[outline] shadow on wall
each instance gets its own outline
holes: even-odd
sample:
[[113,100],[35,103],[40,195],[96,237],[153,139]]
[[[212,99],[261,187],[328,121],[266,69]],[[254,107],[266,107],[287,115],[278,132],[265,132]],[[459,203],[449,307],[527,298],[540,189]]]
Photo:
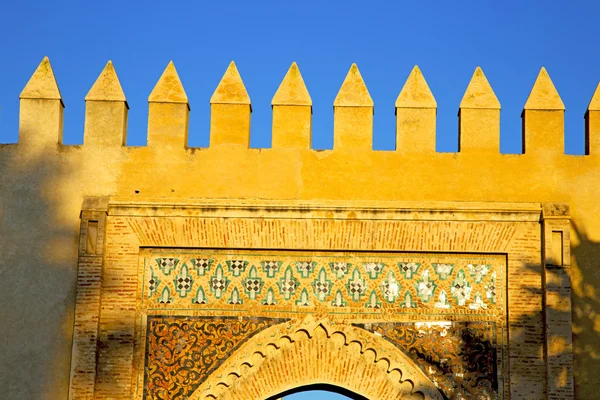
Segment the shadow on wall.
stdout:
[[[575,377],[575,390],[576,398],[583,398],[590,399],[597,398],[600,383],[599,379],[600,359],[600,289],[597,285],[600,280],[600,243],[591,241],[583,228],[572,221],[572,235],[576,234],[576,238],[572,238],[572,242],[578,240],[579,244],[572,246],[571,251],[572,257],[577,265],[580,283],[574,280],[572,296],[573,337],[574,345],[573,350]],[[580,390],[585,387],[585,391]]]
[[[571,242],[577,245],[571,244],[571,276],[572,280],[571,301],[572,305],[571,309],[573,345],[572,352],[562,346],[560,340],[555,346],[551,346],[548,352],[551,361],[560,362],[573,356],[573,366],[575,398],[580,399],[597,399],[598,382],[598,371],[600,371],[600,300],[598,290],[594,283],[600,282],[600,243],[590,240],[587,234],[577,223],[572,220],[571,225]],[[564,368],[557,368],[553,374],[559,379],[549,379],[548,384],[550,389],[560,392],[568,371]],[[548,307],[546,313],[552,313],[551,317],[560,320],[569,317],[567,310],[552,307]],[[543,317],[543,315],[529,315],[525,314],[515,324],[526,326]],[[511,337],[511,342],[525,343],[524,337]],[[540,265],[527,265],[530,270],[541,272]],[[529,287],[527,290],[538,294],[538,289]],[[562,304],[563,294],[557,304]]]
[[0,281],[2,285],[0,292],[0,386],[3,399],[67,399],[76,277],[78,228],[78,212],[65,212],[65,207],[81,202],[78,189],[70,199],[64,198],[73,170],[73,164],[64,159],[72,157],[68,154],[78,150],[54,144],[32,150],[20,145],[0,145]]

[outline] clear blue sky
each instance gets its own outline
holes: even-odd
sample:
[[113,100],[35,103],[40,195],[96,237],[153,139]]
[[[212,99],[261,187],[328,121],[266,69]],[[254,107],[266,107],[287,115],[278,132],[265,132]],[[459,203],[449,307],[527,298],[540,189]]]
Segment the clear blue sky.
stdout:
[[502,104],[502,152],[520,152],[521,121],[520,113],[541,66],[547,68],[566,106],[566,149],[568,153],[582,153],[584,126],[583,115],[600,77],[600,54],[597,30],[600,2],[514,1],[403,2],[399,1],[232,1],[210,1],[145,2],[89,1],[16,1],[4,3],[0,17],[3,61],[0,65],[0,142],[16,141],[18,125],[18,95],[43,56],[50,57],[65,103],[65,143],[80,143],[83,139],[84,97],[107,61],[112,58],[131,108],[128,144],[145,144],[148,96],[169,60],[173,59],[191,102],[190,130],[191,146],[208,146],[209,99],[229,62],[235,59],[253,103],[251,147],[270,147],[271,110],[270,101],[291,62],[298,63],[313,100],[313,148],[332,148],[332,102],[351,64],[356,61],[375,102],[375,149],[389,149],[394,147],[394,101],[414,64],[420,66],[438,102],[438,151],[454,151],[457,147],[457,108],[476,65],[482,67]]
[[314,390],[316,391],[309,391],[298,393],[285,397],[285,400],[344,400],[350,400],[349,398],[343,395],[324,391],[320,391]]

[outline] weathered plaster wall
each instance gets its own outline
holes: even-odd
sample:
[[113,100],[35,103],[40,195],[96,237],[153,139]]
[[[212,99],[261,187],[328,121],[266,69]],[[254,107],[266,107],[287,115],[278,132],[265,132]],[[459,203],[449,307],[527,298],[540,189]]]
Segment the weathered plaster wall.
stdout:
[[62,146],[62,100],[49,63],[45,58],[21,95],[19,144],[0,146],[0,279],[2,283],[0,321],[0,386],[7,399],[55,399],[67,397],[74,307],[79,221],[83,196],[136,196],[148,198],[224,198],[314,200],[557,202],[570,204],[572,216],[571,253],[576,398],[594,399],[600,389],[596,373],[600,368],[600,272],[597,267],[600,256],[600,204],[597,200],[600,177],[600,95],[597,91],[587,113],[589,156],[563,155],[563,105],[545,70],[541,71],[524,110],[525,155],[499,155],[499,105],[482,72],[478,68],[460,106],[460,153],[435,153],[435,101],[418,68],[413,70],[396,103],[397,123],[397,151],[371,151],[373,103],[356,67],[352,67],[334,104],[334,150],[316,151],[310,149],[311,102],[297,67],[293,65],[274,99],[273,149],[249,149],[250,99],[232,62],[211,100],[211,147],[204,149],[186,149],[189,105],[174,67],[170,63],[150,97],[148,147],[123,147],[126,128],[127,103],[111,63],[107,66],[87,97],[84,146]]

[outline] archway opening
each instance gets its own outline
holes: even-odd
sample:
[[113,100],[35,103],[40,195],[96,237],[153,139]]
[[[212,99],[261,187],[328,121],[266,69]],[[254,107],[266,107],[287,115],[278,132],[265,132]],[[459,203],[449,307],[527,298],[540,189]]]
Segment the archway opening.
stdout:
[[350,400],[368,400],[367,398],[351,391],[334,385],[324,384],[312,384],[288,390],[267,399],[268,400]]

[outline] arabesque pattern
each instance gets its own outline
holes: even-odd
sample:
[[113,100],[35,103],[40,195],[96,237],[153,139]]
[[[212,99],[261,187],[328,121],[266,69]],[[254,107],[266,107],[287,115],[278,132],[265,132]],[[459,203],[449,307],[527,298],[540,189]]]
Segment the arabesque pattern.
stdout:
[[[192,398],[197,388],[224,362],[229,359],[242,344],[261,331],[286,321],[281,319],[243,317],[239,318],[175,316],[153,316],[148,319],[144,398],[149,400],[182,399]],[[399,349],[415,363],[447,399],[495,399],[501,397],[499,389],[496,326],[494,322],[443,322],[381,323],[352,324],[382,337]],[[256,350],[264,353],[266,345],[259,341]],[[222,370],[216,378],[222,378]],[[273,339],[273,333],[268,338]]]
[[150,316],[148,322],[144,398],[155,400],[187,399],[200,384],[226,359],[244,342],[263,329],[278,323],[283,320],[250,318],[243,319],[220,317],[186,317]]
[[495,322],[446,322],[432,323],[424,322],[422,323],[390,323],[354,324],[371,332],[381,335],[411,357],[448,399],[498,399],[498,389],[497,339]]

